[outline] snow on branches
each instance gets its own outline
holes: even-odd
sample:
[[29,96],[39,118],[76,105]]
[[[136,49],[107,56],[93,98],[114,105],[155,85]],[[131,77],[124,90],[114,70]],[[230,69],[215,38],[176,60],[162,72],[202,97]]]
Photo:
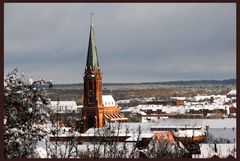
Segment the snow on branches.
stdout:
[[42,139],[46,133],[41,125],[47,122],[51,112],[48,106],[50,100],[47,96],[46,85],[50,88],[52,87],[52,81],[46,81],[41,79],[34,81],[33,78],[27,79],[24,74],[18,75],[18,71],[19,70],[15,69],[4,77],[4,154],[6,158],[30,158],[34,157],[34,147],[37,141]]

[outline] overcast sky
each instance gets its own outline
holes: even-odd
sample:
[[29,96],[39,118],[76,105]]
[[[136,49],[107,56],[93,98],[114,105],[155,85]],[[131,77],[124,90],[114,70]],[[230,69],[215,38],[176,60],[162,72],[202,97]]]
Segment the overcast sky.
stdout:
[[12,70],[16,67],[28,77],[32,76],[36,79],[41,78],[51,80],[55,83],[76,83],[83,82],[83,75],[86,62],[90,20],[90,12],[95,13],[93,17],[98,54],[101,68],[103,75],[103,82],[149,82],[183,80],[214,79],[225,79],[236,78],[236,5],[233,3],[194,3],[190,4],[186,3],[152,3],[148,4],[118,3],[110,4],[102,3],[74,3],[54,4],[34,3],[30,4],[24,3],[5,3],[4,8],[4,72],[6,73]]

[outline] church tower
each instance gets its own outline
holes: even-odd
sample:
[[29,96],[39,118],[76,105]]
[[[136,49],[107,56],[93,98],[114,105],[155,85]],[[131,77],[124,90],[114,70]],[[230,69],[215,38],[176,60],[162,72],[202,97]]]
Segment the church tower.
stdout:
[[95,37],[93,25],[93,23],[91,19],[90,31],[88,49],[87,58],[84,77],[84,98],[82,115],[83,117],[83,131],[85,131],[90,128],[95,127],[95,128],[99,128],[103,127],[104,124],[103,119],[104,121],[103,115],[102,94],[102,72],[101,74],[99,63],[97,51]]

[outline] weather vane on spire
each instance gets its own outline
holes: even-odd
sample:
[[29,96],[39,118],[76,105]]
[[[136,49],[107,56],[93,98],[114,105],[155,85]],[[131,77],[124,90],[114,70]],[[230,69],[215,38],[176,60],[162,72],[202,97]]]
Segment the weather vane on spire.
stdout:
[[90,15],[92,20],[94,13],[91,12]]
[[90,14],[91,18],[91,26],[93,26],[93,17],[94,13],[91,12]]

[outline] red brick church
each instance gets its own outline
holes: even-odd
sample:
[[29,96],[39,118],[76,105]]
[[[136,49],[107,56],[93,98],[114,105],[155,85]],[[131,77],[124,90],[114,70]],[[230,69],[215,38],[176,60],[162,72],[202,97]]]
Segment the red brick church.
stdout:
[[97,128],[101,128],[108,122],[128,122],[128,119],[121,116],[120,113],[118,105],[115,102],[111,95],[102,96],[102,74],[100,69],[97,51],[94,31],[93,24],[91,20],[90,31],[88,49],[86,65],[85,69],[84,82],[84,96],[82,116],[83,118],[83,131],[85,131],[93,127]]

